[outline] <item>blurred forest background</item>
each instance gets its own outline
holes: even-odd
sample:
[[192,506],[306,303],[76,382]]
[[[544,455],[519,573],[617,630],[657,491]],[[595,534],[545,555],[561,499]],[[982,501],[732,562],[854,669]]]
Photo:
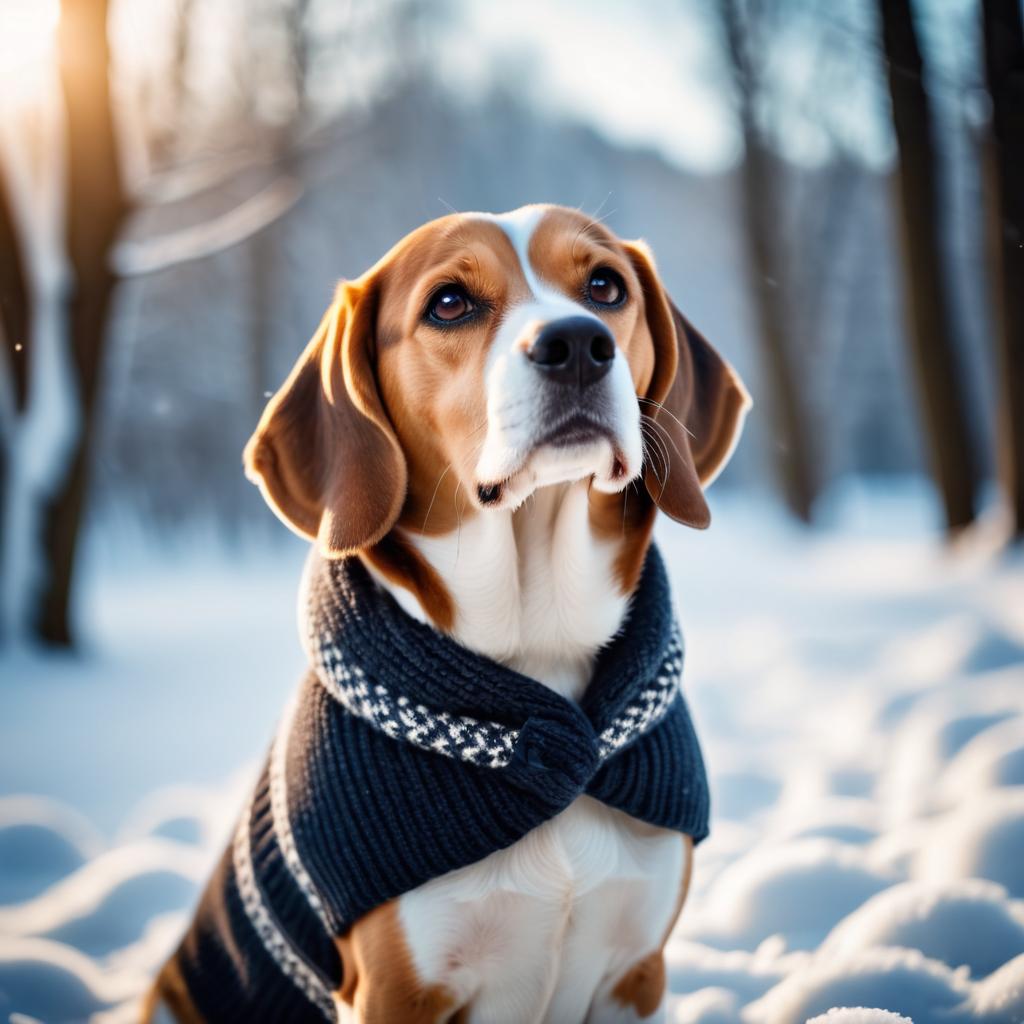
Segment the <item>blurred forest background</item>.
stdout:
[[1024,49],[1020,0],[651,0],[528,0],[515,4],[440,0],[3,0],[0,21],[0,521],[4,635],[71,645],[76,557],[89,527],[150,530],[154,542],[194,527],[265,542],[283,533],[241,473],[240,452],[265,403],[312,332],[338,278],[358,275],[406,231],[451,209],[500,211],[538,200],[565,203],[601,216],[622,236],[647,238],[674,299],[738,367],[756,399],[745,440],[720,486],[772,492],[799,519],[813,524],[831,487],[852,476],[926,476],[935,482],[935,510],[952,536],[994,506],[1018,539],[1024,530]]

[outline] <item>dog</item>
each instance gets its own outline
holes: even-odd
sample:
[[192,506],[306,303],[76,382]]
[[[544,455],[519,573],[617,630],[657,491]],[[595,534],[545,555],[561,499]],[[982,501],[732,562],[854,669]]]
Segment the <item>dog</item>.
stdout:
[[[604,652],[632,618],[639,630],[669,599],[660,593],[641,615],[635,607],[653,569],[652,531],[657,511],[697,529],[711,521],[703,491],[722,470],[737,443],[750,399],[738,375],[672,304],[645,243],[622,241],[600,222],[575,210],[540,204],[505,214],[459,213],[435,220],[408,235],[362,277],[342,284],[318,331],[265,412],[245,452],[246,471],[282,522],[315,545],[321,565],[351,566],[326,607],[370,604],[426,652],[436,640],[455,661],[463,650],[480,672],[506,671],[586,735],[579,711]],[[296,927],[283,939],[259,892],[262,825],[242,828],[181,947],[160,973],[146,1010],[155,1019],[402,1021],[655,1021],[665,1013],[664,947],[686,898],[696,836],[636,818],[585,789],[596,770],[593,757],[553,814],[503,847],[413,886],[377,903],[314,952]],[[356,798],[373,800],[374,776],[407,749],[393,738],[400,727],[420,743],[419,763],[461,770],[439,752],[474,719],[442,713],[442,732],[425,732],[413,706],[381,685],[367,690],[362,669],[342,666],[333,676],[334,694],[355,717],[385,715],[369,732],[380,745]],[[526,749],[522,734],[497,722],[488,766],[471,771],[528,771],[565,781],[548,762],[577,756],[570,742]],[[390,877],[389,847],[366,823],[326,822],[300,788],[295,799],[323,834],[365,844],[370,863],[351,868],[352,878]],[[292,820],[281,845],[282,879],[305,894],[308,920],[338,921],[300,858]],[[429,828],[451,846],[470,835],[454,803]],[[655,723],[674,690],[652,710],[626,715],[633,731],[605,746],[625,745]],[[670,645],[658,679],[677,689],[681,655]],[[394,824],[414,849],[418,822]],[[224,994],[233,984],[254,990],[249,1003]],[[196,994],[203,985],[220,999],[212,1012]],[[372,645],[376,626],[363,615],[359,635]],[[321,878],[330,873],[334,839],[327,838]],[[280,768],[293,767],[295,725]],[[337,961],[320,972],[307,965],[321,955]],[[275,987],[293,983],[288,1009]],[[401,685],[403,657],[396,646],[393,665]],[[266,801],[274,804],[273,753]],[[260,804],[244,822],[271,814]],[[387,645],[374,664],[388,669]],[[360,899],[369,881],[351,885]]]

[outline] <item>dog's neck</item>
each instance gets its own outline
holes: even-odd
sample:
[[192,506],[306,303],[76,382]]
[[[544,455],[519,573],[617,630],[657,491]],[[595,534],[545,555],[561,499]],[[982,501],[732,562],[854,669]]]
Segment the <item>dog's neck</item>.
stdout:
[[[448,631],[460,643],[550,686],[564,696],[577,700],[587,685],[597,652],[619,629],[629,601],[614,573],[619,543],[598,537],[591,526],[587,482],[542,487],[515,512],[490,512],[467,519],[459,529],[441,536],[409,535],[405,538],[438,576],[453,601],[454,619]],[[364,559],[377,581],[389,591],[410,615],[436,626],[432,616],[416,594],[370,560]]]

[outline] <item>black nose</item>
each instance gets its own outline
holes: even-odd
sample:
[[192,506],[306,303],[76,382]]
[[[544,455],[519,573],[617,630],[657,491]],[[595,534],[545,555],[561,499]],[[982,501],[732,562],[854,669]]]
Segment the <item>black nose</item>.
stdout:
[[606,375],[610,369],[615,355],[615,343],[610,331],[601,323],[592,317],[581,316],[561,319],[547,324],[539,333],[527,352],[528,357],[538,369],[554,381],[583,388],[596,382]]

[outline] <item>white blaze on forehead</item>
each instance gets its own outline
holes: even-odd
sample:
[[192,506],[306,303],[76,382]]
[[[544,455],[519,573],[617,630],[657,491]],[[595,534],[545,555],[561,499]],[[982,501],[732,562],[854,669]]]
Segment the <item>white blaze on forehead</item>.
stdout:
[[530,292],[535,302],[544,304],[548,313],[557,312],[560,306],[563,315],[593,314],[582,305],[571,300],[556,288],[542,281],[529,259],[530,242],[538,226],[550,209],[542,205],[528,205],[503,214],[480,213],[471,215],[495,224],[501,228],[511,242]]
[[538,298],[545,289],[538,278],[529,260],[529,244],[535,230],[547,211],[543,206],[524,206],[514,211],[496,215],[480,215],[485,219],[489,220],[501,227],[513,246],[528,286],[532,294]]

